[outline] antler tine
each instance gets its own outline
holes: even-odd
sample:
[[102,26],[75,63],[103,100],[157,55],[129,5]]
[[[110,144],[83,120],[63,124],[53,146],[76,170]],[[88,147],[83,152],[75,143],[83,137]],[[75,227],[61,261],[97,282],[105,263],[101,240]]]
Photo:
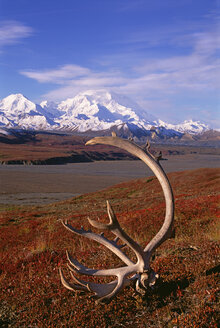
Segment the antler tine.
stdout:
[[72,291],[78,290],[81,291],[87,291],[87,289],[85,287],[81,285],[81,286],[78,284],[72,284],[68,282],[64,276],[61,268],[59,268],[59,272],[62,284],[68,289]]
[[134,251],[139,261],[139,262],[143,262],[143,256],[144,254],[142,249],[140,245],[134,241],[131,237],[127,235],[123,229],[121,227],[113,210],[113,209],[108,201],[107,202],[107,210],[110,220],[114,223],[113,227],[111,231],[127,245]]
[[[75,284],[70,283],[64,276],[60,267],[59,270],[60,275],[62,284],[68,289],[74,291],[74,290],[84,292],[93,292],[100,302],[108,303],[114,296],[118,294],[122,287],[129,284],[130,281],[137,278],[137,274],[135,274],[138,268],[136,264],[120,268],[104,270],[96,270],[90,269],[84,266],[77,261],[72,258],[67,251],[67,257],[70,264],[67,265],[70,271],[71,276]],[[117,279],[109,283],[104,284],[100,284],[92,282],[86,282],[80,279],[76,278],[72,272],[81,274],[85,275],[100,276],[110,276],[114,275],[117,276]],[[133,276],[127,279],[127,275],[132,274],[133,272]]]
[[[71,271],[70,273],[73,280],[77,285],[79,291],[81,287],[83,292],[84,291],[88,291],[95,294],[95,297],[98,298],[98,302],[103,303],[107,303],[120,291],[122,287],[121,284],[123,284],[123,286],[128,285],[130,281],[135,279],[137,275],[135,275],[129,279],[125,278],[126,277],[119,278],[120,283],[118,283],[118,279],[115,280],[108,283],[101,284],[101,283],[88,282],[75,277],[72,273]],[[74,286],[76,286],[75,283]]]
[[143,250],[139,244],[134,241],[131,237],[127,235],[123,229],[121,227],[113,210],[108,200],[107,202],[107,210],[110,222],[106,224],[89,219],[90,224],[96,228],[107,229],[109,230],[119,238],[134,251],[138,260],[139,264],[143,264],[144,266],[144,254]]
[[152,159],[156,160],[155,156],[150,152],[150,149],[151,147],[149,139],[148,138],[146,143],[142,148]]
[[104,284],[100,284],[91,282],[86,282],[82,280],[77,278],[70,272],[72,278],[75,283],[73,284],[68,281],[64,276],[62,271],[60,267],[59,269],[59,273],[61,278],[61,281],[64,287],[72,291],[86,292],[90,292],[94,294],[94,297],[99,298],[98,302],[101,302],[106,303],[110,301],[112,297],[111,296],[113,291],[116,289],[118,282],[119,281],[115,280],[109,283]]
[[100,299],[104,299],[104,298],[108,299],[108,295],[114,290],[117,285],[117,280],[115,280],[109,283],[102,284],[91,282],[87,282],[77,278],[70,272],[72,278],[77,284],[77,286],[85,288],[85,290],[95,294],[95,297]]
[[[121,290],[121,283],[119,284],[117,279],[108,283],[101,283],[87,282],[78,278],[76,278],[70,271],[71,277],[75,283],[73,284],[69,283],[63,275],[61,270],[60,269],[61,280],[64,286],[70,290],[74,290],[82,292],[89,292],[94,294],[93,297],[97,298],[99,303],[109,303],[112,298]],[[124,286],[129,284],[130,280],[134,280],[136,277],[135,275],[130,279],[119,279],[123,284]]]
[[[98,242],[106,247],[119,257],[125,264],[130,265],[134,263],[121,251],[121,246],[119,245],[117,245],[117,241],[112,241],[108,239],[102,234],[97,234],[93,232],[84,230],[84,229],[79,230],[74,228],[69,224],[66,222],[65,224],[62,220],[62,223],[65,227],[66,228],[72,232],[78,235],[80,235],[92,240],[94,240]],[[67,251],[67,258],[69,258],[69,255]]]
[[107,224],[103,224],[105,223],[98,222],[89,218],[88,219],[89,222],[93,227],[104,230],[112,230],[119,226],[119,223],[116,216],[115,215],[108,200],[106,201],[107,205],[107,210],[109,218],[109,223]]
[[91,269],[83,265],[71,256],[67,250],[67,258],[70,264],[71,268],[72,271],[83,275],[100,276],[119,276],[120,274],[124,275],[128,275],[133,273],[137,271],[139,267],[139,263],[133,264],[133,263],[127,266],[120,267],[111,269]]

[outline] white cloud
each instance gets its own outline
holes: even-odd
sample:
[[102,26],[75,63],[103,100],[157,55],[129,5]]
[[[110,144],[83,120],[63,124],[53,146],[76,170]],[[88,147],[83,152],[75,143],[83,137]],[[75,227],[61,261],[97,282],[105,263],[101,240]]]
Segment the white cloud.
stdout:
[[48,83],[63,84],[73,79],[78,78],[82,76],[88,75],[91,71],[87,68],[82,67],[77,65],[65,65],[61,67],[56,69],[48,70],[36,71],[32,70],[26,71],[21,71],[20,73],[39,82],[40,83]]
[[200,54],[203,55],[212,55],[216,51],[220,49],[220,35],[218,30],[214,30],[214,31],[208,33],[208,32],[199,33],[195,34],[196,39],[195,48],[195,52]]
[[60,85],[60,87],[52,91],[44,96],[49,99],[59,100],[77,93],[89,89],[96,89],[119,86],[125,84],[127,80],[123,77],[121,72],[114,70],[110,71],[96,72],[84,67],[70,64],[59,67],[55,69],[39,70],[41,71],[31,70],[27,71],[27,70],[20,71],[20,74],[37,81],[40,83],[48,83]]
[[68,97],[71,97],[82,91],[85,91],[89,89],[98,89],[102,88],[113,89],[127,82],[126,80],[119,71],[105,72],[94,72],[88,69],[88,74],[75,78],[68,80],[62,80],[62,86],[58,88],[53,90],[42,96],[44,98],[52,100],[62,100]]
[[124,94],[131,95],[135,98],[148,97],[156,94],[158,99],[165,96],[183,92],[209,92],[209,90],[216,90],[218,87],[218,81],[220,74],[220,62],[216,59],[210,60],[206,57],[196,53],[186,56],[179,56],[161,59],[156,59],[148,60],[139,67],[134,67],[132,72],[126,74],[119,70],[103,70],[99,73],[85,67],[74,65],[65,65],[56,69],[35,71],[21,71],[20,73],[41,83],[47,83],[56,84],[60,86],[43,96],[50,99],[58,100],[72,96],[77,93],[89,89],[94,89],[107,88]]
[[8,45],[14,44],[19,42],[24,38],[26,38],[33,34],[33,30],[32,28],[21,23],[16,21],[3,21],[0,25],[0,49]]
[[136,66],[134,69],[139,76],[132,84],[136,83],[142,85],[144,84],[149,90],[153,89],[160,92],[164,92],[195,91],[199,91],[206,92],[210,90],[218,90],[220,83],[220,61],[216,55],[216,53],[220,47],[220,42],[217,42],[218,36],[214,33],[199,33],[191,35],[191,40],[195,40],[191,52],[185,55],[175,56],[169,56],[165,58],[148,59],[143,61],[142,65]]
[[162,94],[172,94],[185,91],[206,92],[211,89],[215,91],[218,87],[218,81],[220,74],[220,62],[216,59],[210,60],[210,58],[196,53],[184,56],[177,56],[168,58],[147,60],[139,67],[134,67],[132,72],[126,74],[119,70],[102,70],[102,72],[95,72],[88,68],[75,65],[66,65],[56,69],[36,71],[21,71],[20,73],[41,83],[50,83],[60,85],[60,87],[53,90],[47,95],[51,98],[60,98],[68,96],[69,92],[71,96],[77,89],[77,92],[93,88],[107,88],[116,89],[125,94],[131,94],[134,96],[157,94],[157,98]]

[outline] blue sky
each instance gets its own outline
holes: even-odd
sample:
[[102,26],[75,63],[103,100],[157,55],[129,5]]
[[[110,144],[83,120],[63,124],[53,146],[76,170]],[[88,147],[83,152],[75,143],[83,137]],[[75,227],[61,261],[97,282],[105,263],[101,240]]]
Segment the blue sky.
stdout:
[[211,127],[220,128],[219,68],[220,64],[219,58],[220,36],[219,24],[220,0],[74,0],[0,0],[0,99],[12,93],[22,93],[32,101],[39,102],[46,99],[58,101],[75,96],[78,92],[90,89],[106,89],[128,96],[137,102],[148,112],[170,123],[180,122],[187,119],[200,120],[209,123]]

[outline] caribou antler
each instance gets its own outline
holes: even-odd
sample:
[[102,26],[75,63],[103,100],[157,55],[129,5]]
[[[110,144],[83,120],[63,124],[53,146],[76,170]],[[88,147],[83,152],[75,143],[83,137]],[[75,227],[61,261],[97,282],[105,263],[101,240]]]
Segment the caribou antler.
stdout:
[[[127,235],[121,227],[109,202],[107,200],[107,209],[109,220],[108,224],[101,223],[88,218],[89,223],[94,227],[99,229],[111,231],[116,237],[113,241],[105,238],[104,233],[97,234],[89,230],[87,231],[82,228],[78,230],[74,228],[66,222],[62,222],[67,229],[74,233],[96,241],[108,248],[122,260],[126,265],[118,268],[97,270],[87,268],[71,257],[67,251],[68,266],[74,283],[67,281],[60,268],[61,281],[65,287],[71,290],[78,290],[86,292],[91,292],[101,302],[108,302],[126,285],[132,281],[136,281],[136,290],[143,295],[145,289],[149,286],[152,287],[155,283],[158,276],[150,266],[150,259],[153,252],[158,246],[171,236],[173,227],[174,211],[174,203],[172,190],[167,177],[159,163],[159,160],[153,157],[149,150],[149,146],[143,149],[131,141],[119,138],[114,133],[111,137],[97,137],[87,142],[86,145],[103,144],[107,144],[121,148],[136,156],[146,163],[156,176],[160,183],[164,194],[166,205],[166,211],[164,223],[159,231],[153,239],[148,244],[144,249],[137,243]],[[117,278],[110,283],[100,284],[92,282],[86,282],[75,277],[75,272],[83,275],[100,276],[104,277],[109,276],[114,276]],[[122,246],[117,243],[119,239],[134,251],[137,259],[136,264],[127,257],[127,255],[121,251]]]

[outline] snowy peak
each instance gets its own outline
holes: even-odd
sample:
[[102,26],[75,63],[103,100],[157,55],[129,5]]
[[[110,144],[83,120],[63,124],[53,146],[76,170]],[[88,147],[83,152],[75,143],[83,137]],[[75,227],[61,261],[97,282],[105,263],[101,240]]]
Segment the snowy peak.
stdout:
[[179,124],[172,124],[166,123],[160,120],[158,120],[158,126],[163,127],[167,129],[172,129],[182,133],[188,132],[186,133],[195,134],[202,133],[208,130],[209,130],[209,128],[207,124],[203,123],[199,122],[201,121],[185,120],[183,123]]
[[0,101],[0,109],[2,112],[16,116],[23,116],[26,114],[33,116],[36,115],[46,115],[46,114],[42,107],[36,104],[21,94],[12,94]]
[[188,133],[195,134],[201,133],[209,129],[208,125],[200,122],[199,121],[187,120],[189,121],[186,120],[181,124],[176,125],[180,132],[188,131]]
[[36,105],[21,94],[12,94],[0,101],[0,109],[11,113],[15,112],[24,113],[28,113],[32,110],[34,110],[36,109]]
[[0,101],[0,127],[29,129],[36,130],[55,130],[85,132],[90,131],[104,131],[107,133],[113,129],[117,129],[122,135],[126,134],[134,135],[138,137],[147,136],[152,133],[156,136],[161,137],[180,137],[186,132],[192,134],[197,134],[208,130],[208,126],[199,122],[189,121],[185,121],[181,124],[172,124],[166,123],[150,115],[137,104],[128,98],[105,90],[90,90],[80,93],[73,98],[69,98],[58,103],[43,101],[40,105],[36,104],[25,97],[21,94],[12,94]]
[[[119,100],[117,100],[121,97],[103,90],[94,91],[90,90],[79,94],[73,98],[70,98],[66,100],[61,102],[58,106],[59,110],[66,113],[59,119],[55,121],[58,123],[62,126],[62,125],[67,126],[67,122],[74,121],[78,128],[79,131],[85,131],[85,129],[98,130],[103,129],[107,129],[113,124],[119,124],[123,123],[128,122],[139,125],[142,120],[142,124],[152,124],[152,121],[148,121],[144,118],[142,114],[144,111],[140,109],[138,105],[133,103],[133,107],[128,106],[129,100],[124,97],[120,103]],[[122,102],[126,102],[127,106],[123,105]],[[87,121],[86,123],[83,121]]]
[[50,126],[54,124],[47,115],[45,111],[41,106],[34,103],[29,100],[21,94],[12,94],[0,101],[0,124],[1,126],[22,128],[27,129],[46,129],[50,128]]

